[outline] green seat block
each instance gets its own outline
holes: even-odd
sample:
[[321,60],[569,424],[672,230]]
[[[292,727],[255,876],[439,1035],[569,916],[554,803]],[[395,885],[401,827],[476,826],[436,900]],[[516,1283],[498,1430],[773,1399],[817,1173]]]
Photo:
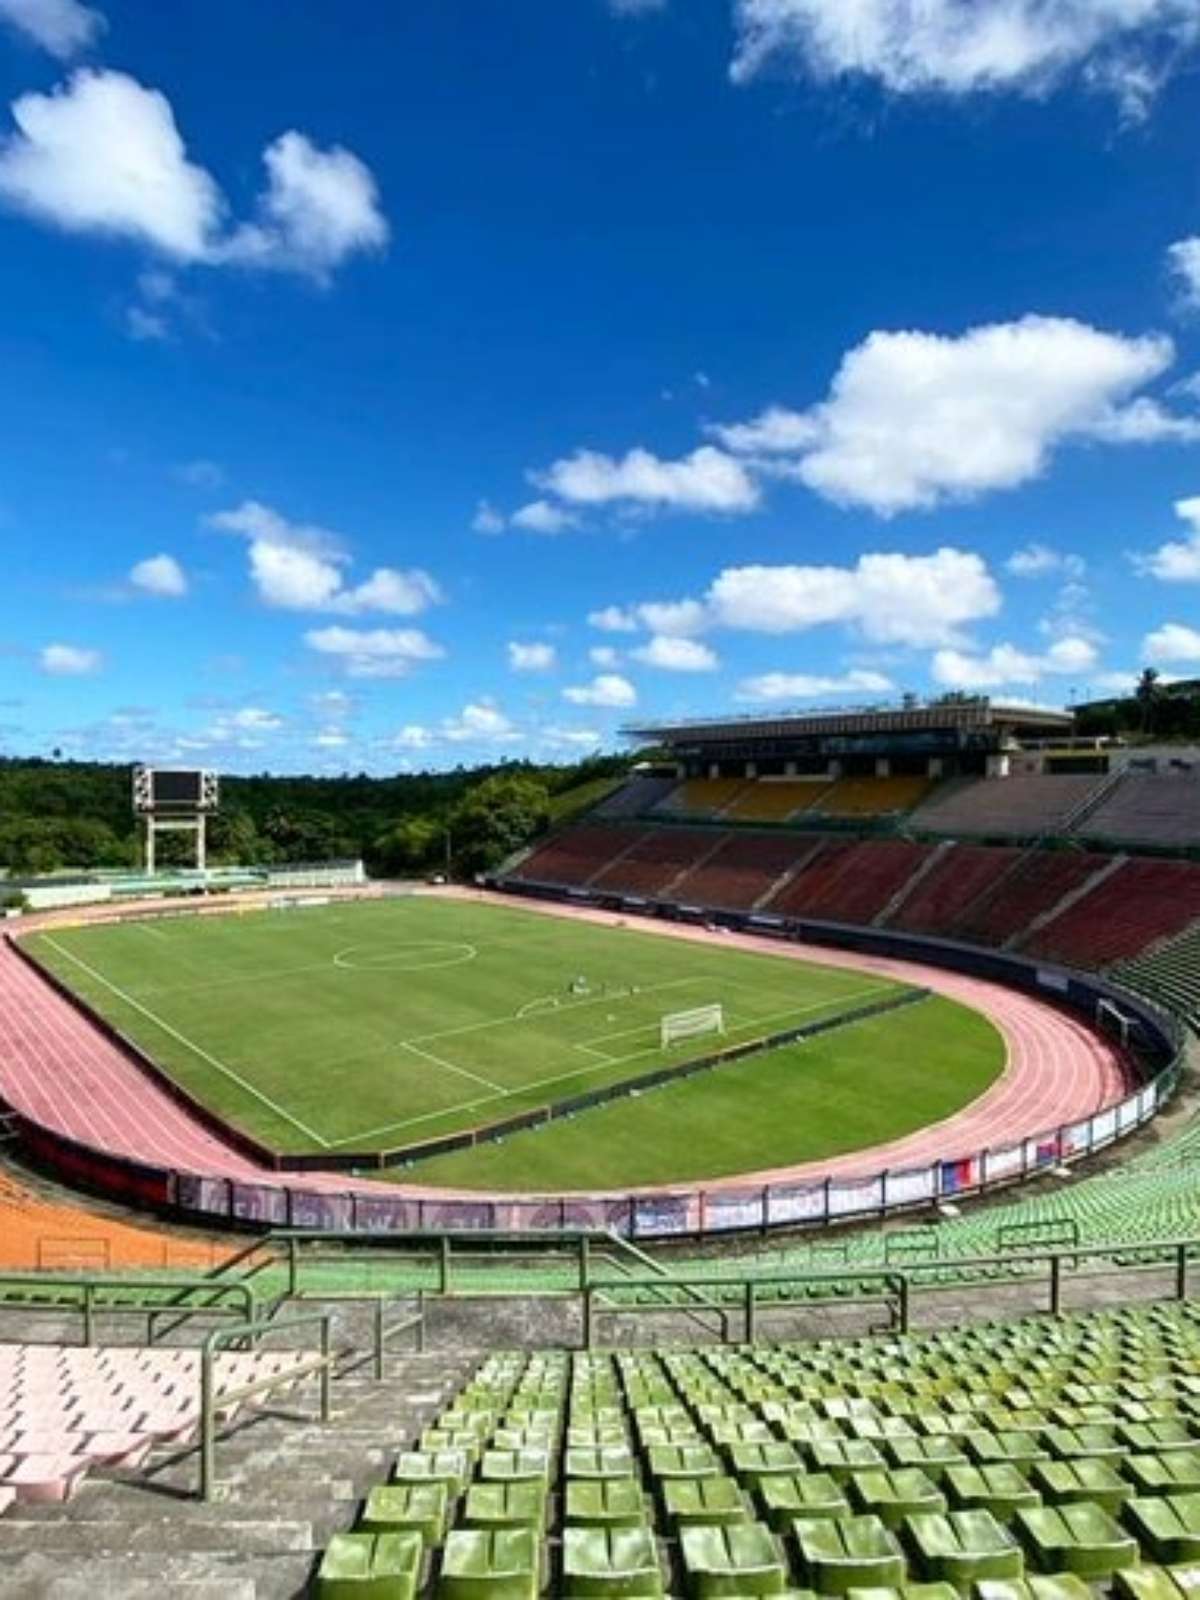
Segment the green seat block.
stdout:
[[567,1526],[563,1534],[563,1587],[573,1597],[626,1597],[661,1596],[663,1591],[661,1570],[654,1536],[648,1528],[595,1528]]
[[993,1434],[976,1430],[967,1436],[969,1454],[977,1464],[984,1465],[1003,1463],[1026,1466],[1036,1461],[1049,1459],[1048,1451],[1041,1446],[1033,1433],[1025,1430],[1018,1430],[1009,1432]]
[[359,1530],[366,1532],[378,1533],[414,1531],[420,1534],[426,1547],[438,1543],[446,1531],[449,1509],[449,1494],[446,1484],[439,1482],[377,1486],[369,1491],[359,1519]]
[[1125,1454],[1126,1445],[1119,1439],[1115,1428],[1098,1425],[1086,1425],[1078,1427],[1048,1427],[1043,1432],[1043,1439],[1053,1456],[1060,1460],[1069,1460],[1077,1458],[1113,1456]]
[[1142,1564],[1118,1571],[1114,1578],[1114,1593],[1118,1600],[1184,1600],[1189,1592],[1177,1583],[1172,1573],[1164,1568],[1148,1564]]
[[850,1480],[851,1494],[859,1510],[879,1516],[889,1528],[898,1528],[909,1514],[945,1512],[947,1500],[936,1485],[920,1468],[908,1468],[895,1470],[855,1473]]
[[939,1483],[949,1469],[967,1465],[967,1456],[960,1443],[950,1436],[926,1436],[911,1435],[889,1439],[884,1447],[893,1466],[899,1469],[918,1468]]
[[598,1449],[627,1446],[629,1438],[623,1425],[572,1425],[567,1428],[566,1441],[566,1449]]
[[544,1484],[531,1481],[511,1482],[479,1482],[468,1487],[462,1513],[462,1526],[479,1530],[520,1527],[540,1529],[545,1525],[547,1513],[547,1489]]
[[1122,1464],[1122,1470],[1136,1487],[1136,1492],[1143,1495],[1189,1493],[1200,1490],[1200,1451],[1177,1450],[1168,1452],[1129,1456]]
[[802,1472],[804,1464],[800,1451],[793,1443],[775,1440],[770,1442],[745,1442],[729,1446],[727,1452],[731,1469],[736,1477],[749,1488],[753,1489],[762,1480],[771,1476],[792,1476]]
[[799,1552],[800,1568],[805,1578],[820,1595],[842,1595],[854,1587],[897,1587],[906,1577],[904,1555],[894,1533],[877,1516],[859,1515],[832,1519],[798,1520],[792,1526]]
[[1121,1477],[1107,1461],[1095,1457],[1069,1460],[1035,1463],[1031,1471],[1031,1479],[1037,1486],[1048,1504],[1055,1505],[1088,1499],[1113,1514],[1118,1514],[1133,1492],[1131,1485]]
[[848,1591],[848,1600],[960,1600],[959,1591],[951,1584],[936,1582],[906,1584],[896,1587],[856,1587]]
[[325,1551],[314,1587],[315,1600],[413,1600],[419,1584],[424,1548],[421,1534],[414,1532],[388,1533],[353,1532],[334,1535]]
[[584,1479],[570,1480],[566,1483],[564,1501],[564,1521],[568,1524],[598,1527],[638,1527],[647,1520],[645,1498],[638,1482],[632,1478],[617,1479]]
[[790,1532],[793,1522],[810,1518],[824,1518],[850,1515],[851,1507],[845,1491],[831,1475],[813,1473],[781,1477],[771,1476],[760,1480],[756,1490],[756,1498],[764,1517],[777,1533]]
[[679,1478],[723,1475],[723,1470],[719,1459],[714,1450],[706,1443],[653,1446],[648,1453],[648,1465],[651,1476],[657,1480]]
[[806,1447],[811,1466],[816,1472],[829,1474],[839,1482],[846,1483],[854,1472],[886,1469],[886,1462],[878,1447],[868,1440],[818,1440]]
[[482,1452],[484,1441],[477,1432],[471,1430],[434,1425],[421,1432],[417,1448],[426,1453],[442,1450],[463,1450],[474,1462]]
[[1044,1571],[1069,1571],[1092,1582],[1102,1580],[1118,1569],[1136,1563],[1138,1552],[1135,1540],[1124,1533],[1112,1516],[1100,1507],[1087,1501],[1018,1512],[1015,1521],[1016,1528],[1034,1564]]
[[513,1427],[504,1426],[495,1430],[488,1445],[491,1450],[501,1451],[542,1450],[554,1454],[559,1436],[559,1429],[537,1426]]
[[1157,1562],[1173,1564],[1200,1561],[1200,1493],[1171,1496],[1133,1499],[1128,1505],[1126,1523],[1146,1552]]
[[478,1467],[480,1481],[499,1482],[533,1482],[545,1484],[549,1482],[551,1467],[550,1453],[546,1449],[527,1448],[514,1450],[486,1450]]
[[567,1448],[564,1469],[567,1479],[629,1478],[637,1475],[634,1456],[627,1446],[605,1446],[592,1448]]
[[1186,1450],[1195,1451],[1200,1441],[1190,1427],[1181,1421],[1161,1420],[1142,1424],[1125,1423],[1119,1426],[1117,1432],[1125,1448],[1132,1453],[1141,1454],[1171,1450]]
[[392,1470],[390,1481],[394,1484],[415,1484],[425,1482],[437,1482],[444,1483],[452,1500],[462,1493],[471,1471],[471,1460],[464,1451],[451,1450],[434,1452],[412,1451],[401,1452],[397,1457]]
[[1049,1576],[1030,1573],[1022,1580],[983,1580],[974,1587],[975,1600],[1093,1600],[1093,1592],[1081,1578],[1072,1574],[1063,1573]]
[[727,1525],[752,1521],[748,1502],[739,1484],[730,1477],[707,1478],[669,1479],[662,1484],[663,1511],[673,1528],[700,1525]]
[[508,1529],[488,1531],[455,1529],[448,1536],[442,1551],[441,1569],[436,1592],[439,1600],[536,1600],[540,1586],[541,1547],[538,1535],[528,1529]]
[[1019,1467],[1005,1463],[994,1465],[950,1468],[946,1475],[945,1484],[953,1508],[963,1510],[987,1510],[1000,1521],[1008,1522],[1018,1508],[1033,1509],[1042,1504],[1040,1491],[1033,1487]]
[[690,1592],[697,1600],[730,1600],[737,1596],[779,1595],[785,1592],[786,1580],[782,1554],[770,1531],[757,1522],[731,1526],[695,1526],[682,1528],[680,1532],[680,1552]]
[[963,1510],[942,1514],[916,1514],[907,1519],[905,1529],[923,1576],[961,1585],[988,1579],[1018,1579],[1024,1574],[1024,1557],[1020,1546],[989,1510]]

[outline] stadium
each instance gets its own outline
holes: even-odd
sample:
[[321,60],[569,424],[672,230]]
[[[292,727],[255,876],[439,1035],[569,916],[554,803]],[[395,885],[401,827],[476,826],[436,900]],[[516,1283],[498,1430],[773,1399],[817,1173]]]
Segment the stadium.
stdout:
[[[1186,748],[1078,738],[1071,716],[980,700],[627,728],[639,756],[629,771],[474,884],[371,882],[358,862],[241,872],[202,865],[222,786],[215,772],[136,769],[132,797],[150,858],[162,832],[195,840],[195,870],[35,882],[0,951],[0,1081],[12,1171],[4,1204],[35,1253],[0,1289],[18,1324],[82,1327],[85,1348],[43,1372],[44,1348],[23,1345],[10,1368],[9,1528],[34,1513],[88,1540],[89,1505],[129,1518],[148,1461],[227,1526],[261,1427],[275,1449],[359,1448],[377,1382],[394,1398],[436,1371],[407,1451],[376,1481],[360,1453],[346,1506],[328,1506],[311,1554],[263,1557],[259,1591],[409,1592],[438,1573],[438,1592],[509,1593],[533,1593],[559,1561],[564,1593],[654,1593],[657,1570],[686,1593],[775,1592],[776,1581],[895,1583],[1044,1572],[1137,1585],[1126,1560],[1184,1547],[1160,1531],[1194,1459],[1187,1393],[1145,1375],[1188,1370],[1193,1326],[1186,1298],[1200,1203],[1189,1152],[1197,1136],[1177,1102],[1200,1000],[1200,767]],[[951,1373],[932,1394],[957,1404],[955,1362],[998,1375],[1020,1349],[1040,1372],[991,1387],[978,1434],[914,1430],[905,1399],[923,1367]],[[97,1338],[122,1340],[142,1318],[150,1341],[114,1369]],[[916,1332],[970,1316],[1004,1316],[1000,1333]],[[323,1428],[281,1421],[315,1381]],[[58,1384],[57,1420],[28,1430],[41,1383]],[[203,1347],[200,1403],[170,1378]],[[490,1326],[514,1351],[478,1363]]]

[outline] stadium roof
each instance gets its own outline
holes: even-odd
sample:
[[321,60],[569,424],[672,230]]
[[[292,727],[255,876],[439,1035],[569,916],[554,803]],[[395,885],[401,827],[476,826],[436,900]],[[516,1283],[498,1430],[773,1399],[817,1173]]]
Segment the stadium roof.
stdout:
[[624,737],[658,744],[744,742],[749,739],[780,740],[797,737],[927,732],[953,730],[986,730],[1034,737],[1071,729],[1074,720],[1071,712],[980,699],[908,705],[837,708],[826,711],[796,711],[655,723],[627,724],[621,731]]

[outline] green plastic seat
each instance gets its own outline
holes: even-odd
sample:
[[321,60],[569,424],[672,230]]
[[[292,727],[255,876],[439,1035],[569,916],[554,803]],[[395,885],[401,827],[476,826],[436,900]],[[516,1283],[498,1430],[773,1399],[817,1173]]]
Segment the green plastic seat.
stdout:
[[1019,1467],[1006,1463],[992,1465],[955,1467],[946,1471],[945,1484],[953,1508],[961,1510],[987,1510],[1001,1522],[1008,1522],[1017,1509],[1035,1509],[1042,1503],[1040,1491],[1034,1488]]
[[904,1555],[894,1533],[877,1516],[860,1515],[827,1519],[795,1521],[793,1531],[799,1553],[799,1565],[804,1578],[820,1595],[841,1595],[852,1589],[863,1587],[895,1587],[903,1583],[906,1575]]
[[1114,1593],[1122,1600],[1192,1600],[1200,1590],[1200,1566],[1189,1564],[1163,1568],[1148,1564],[1143,1564],[1121,1570],[1114,1575]]
[[770,1531],[757,1522],[732,1526],[703,1526],[683,1527],[680,1532],[680,1552],[690,1591],[696,1600],[728,1600],[740,1596],[782,1595],[786,1587],[785,1568],[780,1550]]
[[1124,1532],[1111,1515],[1092,1503],[1087,1501],[1016,1512],[1015,1526],[1032,1562],[1043,1571],[1068,1571],[1090,1581],[1099,1581],[1137,1560],[1138,1553],[1136,1541]]
[[885,1450],[893,1466],[898,1469],[917,1468],[939,1483],[950,1468],[965,1466],[967,1462],[966,1452],[952,1436],[924,1436],[911,1434],[906,1436],[889,1438],[886,1443]]
[[1018,1579],[1024,1574],[1024,1555],[1018,1543],[988,1510],[965,1510],[941,1514],[915,1514],[906,1519],[905,1529],[922,1575],[928,1578],[963,1585],[987,1579]]
[[586,1479],[570,1480],[566,1483],[564,1501],[564,1521],[568,1524],[601,1527],[630,1527],[642,1525],[646,1520],[646,1501],[640,1485],[635,1479]]
[[1144,1549],[1156,1562],[1174,1564],[1200,1561],[1200,1493],[1150,1498],[1138,1498],[1128,1502],[1126,1523]]
[[313,1591],[317,1600],[414,1600],[420,1579],[424,1545],[420,1533],[409,1531],[396,1533],[351,1532],[333,1535],[323,1557]]
[[1089,1500],[1116,1516],[1133,1494],[1132,1485],[1120,1476],[1106,1460],[1097,1458],[1080,1459],[1035,1463],[1031,1470],[1031,1480],[1041,1492],[1046,1503],[1053,1505]]
[[540,1587],[541,1550],[538,1536],[530,1529],[506,1529],[490,1531],[456,1529],[447,1536],[442,1552],[441,1569],[436,1592],[440,1600],[536,1600]]
[[636,1476],[636,1465],[632,1452],[625,1446],[605,1446],[607,1447],[568,1448],[565,1455],[564,1472],[567,1479],[588,1478],[624,1478]]
[[772,1476],[791,1476],[803,1472],[804,1463],[799,1449],[791,1442],[775,1440],[768,1442],[743,1442],[728,1447],[727,1453],[731,1469],[736,1477],[751,1490],[765,1478]]
[[763,1516],[777,1533],[789,1532],[796,1520],[850,1515],[851,1506],[844,1490],[830,1474],[809,1473],[783,1477],[771,1476],[760,1480],[756,1490],[756,1497]]
[[562,1565],[564,1593],[573,1600],[602,1600],[607,1597],[660,1597],[663,1593],[662,1575],[654,1536],[648,1528],[591,1528],[567,1526],[563,1532]]
[[692,1477],[723,1475],[721,1463],[714,1450],[708,1444],[693,1444],[653,1446],[648,1453],[648,1465],[651,1476],[657,1480]]
[[933,1513],[946,1511],[946,1498],[936,1485],[920,1468],[901,1469],[855,1473],[850,1480],[850,1491],[857,1508],[862,1512],[878,1515],[889,1528],[898,1528],[909,1514],[924,1512]]
[[1190,1427],[1181,1421],[1162,1420],[1140,1424],[1125,1423],[1118,1426],[1117,1433],[1124,1447],[1131,1453],[1140,1454],[1170,1450],[1186,1450],[1195,1451],[1200,1444],[1200,1440]]
[[1122,1470],[1131,1480],[1140,1494],[1179,1494],[1200,1491],[1200,1451],[1177,1451],[1130,1456],[1122,1463]]
[[628,1446],[628,1436],[623,1425],[572,1425],[568,1427],[566,1435],[566,1449],[599,1449]]
[[1049,1427],[1044,1430],[1043,1438],[1052,1455],[1060,1460],[1114,1456],[1126,1454],[1126,1445],[1118,1438],[1115,1428],[1096,1425],[1077,1427]]
[[1081,1578],[1072,1574],[1062,1573],[1053,1575],[1028,1574],[1021,1580],[983,1580],[974,1587],[975,1600],[1093,1600],[1093,1592]]
[[995,1434],[976,1430],[967,1436],[968,1450],[973,1460],[980,1465],[1005,1463],[1026,1466],[1036,1461],[1049,1459],[1048,1451],[1042,1447],[1032,1432],[1021,1430]]
[[511,1482],[477,1482],[468,1487],[461,1518],[463,1527],[479,1530],[526,1527],[540,1529],[545,1525],[547,1513],[547,1487],[543,1484],[530,1481]]
[[439,1542],[446,1531],[449,1512],[449,1494],[446,1484],[439,1482],[381,1485],[369,1490],[359,1519],[359,1531],[377,1533],[412,1531],[418,1532],[427,1548]]
[[392,1483],[415,1484],[425,1482],[439,1482],[445,1484],[452,1500],[462,1493],[471,1470],[470,1459],[464,1451],[450,1450],[433,1452],[411,1451],[400,1452],[394,1463],[390,1479]]
[[886,1469],[886,1463],[880,1449],[870,1441],[844,1439],[840,1440],[817,1440],[806,1448],[813,1471],[830,1474],[839,1482],[847,1482],[854,1472]]
[[741,1487],[734,1479],[726,1477],[667,1479],[661,1487],[664,1514],[673,1528],[698,1525],[730,1525],[752,1521],[749,1503]]
[[543,1449],[526,1448],[515,1450],[485,1450],[479,1465],[479,1477],[482,1481],[499,1482],[524,1482],[549,1483],[551,1464],[549,1452]]

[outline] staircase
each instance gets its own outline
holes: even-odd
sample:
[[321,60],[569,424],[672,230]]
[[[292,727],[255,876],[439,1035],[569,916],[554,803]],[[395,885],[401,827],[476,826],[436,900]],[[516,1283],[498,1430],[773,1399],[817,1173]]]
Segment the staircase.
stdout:
[[218,1498],[208,1505],[195,1498],[199,1462],[195,1447],[165,1446],[136,1471],[89,1476],[72,1500],[58,1505],[16,1504],[0,1520],[0,1596],[5,1600],[161,1600],[166,1594],[185,1600],[289,1600],[304,1595],[320,1554],[332,1534],[350,1527],[366,1489],[386,1479],[392,1456],[427,1424],[477,1365],[476,1356],[453,1352],[388,1357],[389,1377],[375,1383],[367,1364],[332,1385],[334,1420],[327,1426],[303,1419],[314,1411],[314,1385],[244,1411],[219,1434],[217,1449]]

